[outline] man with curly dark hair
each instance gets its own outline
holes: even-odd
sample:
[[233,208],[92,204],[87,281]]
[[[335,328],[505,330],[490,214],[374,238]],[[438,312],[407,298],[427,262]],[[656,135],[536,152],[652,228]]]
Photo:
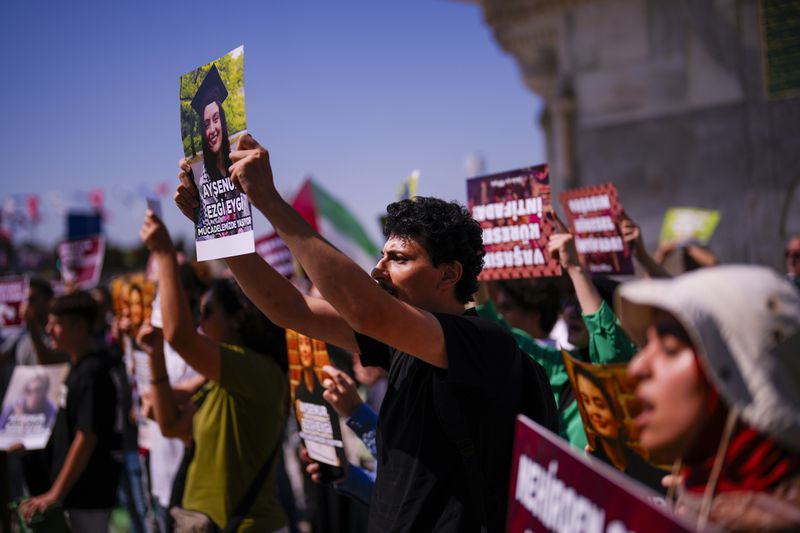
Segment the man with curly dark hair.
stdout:
[[[387,239],[371,277],[314,231],[275,189],[268,153],[249,136],[244,136],[232,156],[231,178],[248,196],[251,202],[267,216],[324,298],[306,297],[255,254],[227,258],[227,263],[247,295],[275,323],[361,354],[362,365],[384,367],[389,373],[389,387],[381,408],[377,434],[378,474],[370,502],[369,531],[504,531],[515,415],[522,410],[522,386],[513,387],[525,357],[507,331],[464,310],[475,291],[484,253],[480,227],[462,206],[433,198],[400,201],[389,206],[385,231]],[[198,202],[188,164],[184,161],[175,200],[179,208],[190,218]],[[545,374],[540,370],[529,388],[540,394],[541,423],[554,425],[555,404]],[[334,395],[339,387],[333,378],[324,383]]]

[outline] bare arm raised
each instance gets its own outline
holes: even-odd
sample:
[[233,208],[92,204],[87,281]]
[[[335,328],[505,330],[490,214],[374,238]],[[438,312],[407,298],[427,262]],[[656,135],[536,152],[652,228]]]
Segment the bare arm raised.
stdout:
[[[329,303],[322,299],[304,295],[288,280],[276,271],[257,254],[246,254],[238,256],[226,258],[226,262],[244,293],[272,322],[281,327],[293,329],[310,337],[327,342],[351,351],[358,350],[353,330],[350,326]],[[174,199],[176,204],[186,217],[193,221],[193,210],[199,206],[198,195],[191,174],[191,167],[183,158],[180,162],[181,171],[179,175],[180,181]]]
[[[437,319],[427,310],[421,309],[394,297],[384,290],[353,261],[330,244],[308,225],[304,219],[279,195],[275,187],[267,151],[246,134],[240,139],[237,151],[231,153],[232,164],[230,171],[233,182],[245,192],[253,204],[266,215],[325,299],[351,328],[439,367],[446,368],[447,362],[443,332]],[[456,285],[461,270],[447,267],[435,270],[440,279],[430,279],[431,288],[441,289],[449,284]],[[460,312],[455,303],[431,311]],[[383,261],[400,259],[385,256]]]

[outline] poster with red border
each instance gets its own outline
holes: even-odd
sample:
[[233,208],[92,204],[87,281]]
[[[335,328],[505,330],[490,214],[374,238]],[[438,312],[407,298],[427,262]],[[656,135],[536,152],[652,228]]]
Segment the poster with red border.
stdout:
[[57,252],[60,263],[61,281],[65,285],[80,289],[89,289],[95,287],[100,279],[104,259],[105,247],[105,239],[101,234],[89,237],[63,241],[57,245]]
[[571,232],[574,236],[576,248],[583,266],[590,275],[629,275],[634,273],[631,251],[623,239],[618,226],[623,211],[615,184],[605,184],[569,190],[561,193],[559,197]]
[[0,278],[0,327],[7,333],[13,330],[18,330],[22,328],[23,318],[20,313],[21,304],[25,300],[28,286],[27,278],[24,276],[5,276]]
[[472,216],[482,227],[486,254],[480,280],[493,280],[558,276],[562,273],[559,263],[551,257],[547,249],[549,238],[555,227],[552,217],[551,191],[548,166],[544,164],[467,180],[467,198],[468,208]]
[[658,503],[658,495],[603,463],[579,456],[562,440],[523,415],[517,417],[507,520],[507,531],[512,533],[577,531],[626,533],[631,532],[665,533],[670,532],[689,532],[694,530]]

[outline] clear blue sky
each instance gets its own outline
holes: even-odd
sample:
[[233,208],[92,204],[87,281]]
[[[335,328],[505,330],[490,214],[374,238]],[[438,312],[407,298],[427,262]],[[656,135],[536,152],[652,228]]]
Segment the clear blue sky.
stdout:
[[[4,151],[0,198],[15,193],[38,193],[43,199],[44,221],[32,236],[43,242],[53,242],[64,234],[64,220],[50,208],[54,190],[71,206],[89,206],[74,192],[104,186],[110,218],[105,231],[114,243],[135,244],[144,209],[143,197],[129,209],[119,201],[126,192],[135,194],[164,180],[174,180],[181,151],[177,95],[179,75],[244,43],[247,129],[270,150],[278,187],[290,195],[309,174],[348,205],[377,239],[377,217],[394,197],[400,180],[414,169],[421,170],[419,193],[464,201],[465,157],[474,151],[484,155],[488,173],[544,162],[544,146],[536,120],[541,104],[523,85],[515,62],[498,48],[477,6],[442,0],[377,1],[149,2],[54,2],[0,0],[0,39],[4,81],[0,86],[4,108],[0,139]],[[173,234],[190,235],[192,228],[170,201],[164,204],[165,218]],[[256,220],[256,235],[267,231],[266,221]]]

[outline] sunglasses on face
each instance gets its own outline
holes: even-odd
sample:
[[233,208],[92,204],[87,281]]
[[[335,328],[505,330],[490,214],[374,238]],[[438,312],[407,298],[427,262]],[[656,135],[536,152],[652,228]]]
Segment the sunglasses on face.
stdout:
[[785,253],[785,258],[797,261],[800,260],[800,250],[796,251],[789,251],[788,249]]

